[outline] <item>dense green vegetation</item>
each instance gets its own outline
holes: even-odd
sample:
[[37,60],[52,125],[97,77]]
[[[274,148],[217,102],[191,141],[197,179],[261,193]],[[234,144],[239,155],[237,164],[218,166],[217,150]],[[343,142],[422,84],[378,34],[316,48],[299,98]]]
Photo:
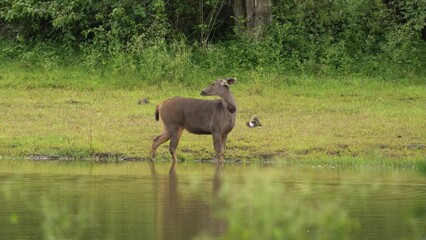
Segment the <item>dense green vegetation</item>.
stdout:
[[330,1],[326,0],[314,1],[272,0],[273,21],[264,27],[260,36],[253,36],[252,29],[242,29],[238,23],[246,20],[233,18],[232,1],[217,0],[191,3],[182,0],[167,2],[162,0],[136,1],[115,1],[55,0],[51,1],[5,0],[0,3],[0,60],[3,67],[7,62],[19,68],[40,68],[48,71],[69,66],[75,66],[88,72],[94,71],[109,75],[113,74],[122,81],[130,80],[128,86],[138,82],[155,83],[167,81],[189,84],[215,76],[246,75],[248,80],[252,74],[269,75],[307,74],[312,75],[361,75],[378,77],[388,80],[406,81],[414,76],[423,76],[426,68],[425,62],[425,33],[426,3],[422,0],[393,1],[389,0],[363,0],[359,1],[339,0]]

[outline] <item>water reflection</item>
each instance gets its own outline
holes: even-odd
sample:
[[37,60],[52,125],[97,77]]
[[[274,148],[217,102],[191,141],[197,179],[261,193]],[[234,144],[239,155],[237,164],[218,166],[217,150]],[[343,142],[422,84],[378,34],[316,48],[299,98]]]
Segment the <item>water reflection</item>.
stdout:
[[[150,170],[153,180],[153,185],[154,191],[158,196],[155,208],[157,212],[158,232],[157,239],[188,239],[203,234],[207,234],[217,236],[221,234],[224,230],[224,224],[211,215],[211,211],[210,200],[216,201],[214,199],[209,199],[205,193],[201,196],[197,193],[189,194],[185,195],[180,189],[180,185],[186,185],[186,187],[191,184],[184,178],[179,181],[178,172],[178,162],[171,163],[168,173],[168,178],[166,182],[157,171],[154,162],[149,163]],[[224,168],[222,164],[217,167],[213,177],[213,194],[219,190],[220,182],[220,176],[219,171]],[[204,184],[203,188],[209,187]]]
[[224,163],[216,163],[215,171],[213,177],[213,198],[217,201],[219,201],[218,196],[220,190],[221,184],[223,178],[222,175],[224,168]]
[[[44,239],[83,239],[86,235],[90,228],[94,228],[93,202],[88,203],[81,199],[70,191],[61,196],[51,197],[57,194],[51,189],[45,195],[41,196],[40,203],[40,210],[35,207],[29,208],[34,210],[42,215],[41,227]],[[63,204],[66,202],[71,202],[68,204]],[[83,183],[77,183],[78,185]]]
[[[212,236],[222,236],[241,239],[249,233],[261,239],[268,238],[267,232],[291,237],[333,236],[341,238],[368,239],[425,239],[426,219],[426,178],[409,171],[362,171],[351,169],[324,169],[288,166],[278,168],[253,166],[173,163],[145,163],[99,164],[50,162],[0,162],[0,236],[7,238],[25,239],[29,238],[44,239],[184,239],[200,238],[208,239]],[[332,225],[339,227],[334,235]]]

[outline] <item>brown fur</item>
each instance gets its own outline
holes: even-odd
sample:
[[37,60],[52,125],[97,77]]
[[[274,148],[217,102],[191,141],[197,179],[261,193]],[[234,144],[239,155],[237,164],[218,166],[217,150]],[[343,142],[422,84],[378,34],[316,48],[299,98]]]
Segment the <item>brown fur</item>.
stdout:
[[166,100],[157,107],[155,113],[157,121],[160,115],[164,126],[163,133],[153,140],[151,155],[153,160],[155,157],[155,152],[158,146],[169,140],[170,140],[169,150],[172,156],[172,161],[177,161],[176,151],[183,129],[195,134],[209,134],[213,136],[213,142],[216,153],[217,161],[224,162],[224,152],[228,133],[233,129],[236,117],[236,104],[233,96],[230,91],[229,86],[235,83],[236,79],[231,78],[226,80],[218,80],[201,92],[201,95],[206,96],[218,95],[222,99],[212,100],[205,100],[189,98],[176,97]]

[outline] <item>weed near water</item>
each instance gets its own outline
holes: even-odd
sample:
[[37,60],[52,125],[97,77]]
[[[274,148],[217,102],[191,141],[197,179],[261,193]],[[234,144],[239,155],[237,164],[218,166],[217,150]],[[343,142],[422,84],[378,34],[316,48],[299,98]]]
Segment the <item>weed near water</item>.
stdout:
[[[399,215],[399,219],[403,219],[399,224],[380,227],[375,219],[373,223],[362,218],[368,212],[368,217],[377,210],[377,205],[386,205],[382,197],[388,194],[400,194],[400,188],[389,191],[400,178],[416,176],[410,169],[407,173],[397,170],[383,171],[355,170],[351,168],[337,170],[327,169],[315,169],[298,165],[279,169],[266,167],[260,169],[246,168],[244,175],[233,172],[228,174],[219,170],[218,178],[222,180],[212,205],[218,218],[226,223],[227,228],[219,239],[347,239],[377,236],[377,233],[370,234],[378,229],[385,229],[391,233],[387,238],[404,239],[421,239],[424,235],[424,205],[422,200],[415,197],[407,197],[407,201],[414,204],[403,214]],[[398,209],[392,200],[379,218],[383,221],[390,219],[387,212],[394,206]],[[214,239],[207,233],[201,235],[196,239]],[[390,173],[395,180],[381,178]],[[372,200],[376,204],[368,204]],[[405,228],[395,231],[399,227]]]
[[345,209],[343,201],[336,196],[331,196],[326,194],[317,192],[308,185],[298,186],[284,186],[277,184],[279,178],[268,170],[268,175],[264,174],[253,177],[243,179],[243,184],[237,189],[228,182],[222,186],[219,196],[221,200],[219,210],[219,217],[226,220],[227,224],[227,230],[221,239],[346,239],[350,231],[358,228],[358,222],[353,218],[349,216],[349,212]]

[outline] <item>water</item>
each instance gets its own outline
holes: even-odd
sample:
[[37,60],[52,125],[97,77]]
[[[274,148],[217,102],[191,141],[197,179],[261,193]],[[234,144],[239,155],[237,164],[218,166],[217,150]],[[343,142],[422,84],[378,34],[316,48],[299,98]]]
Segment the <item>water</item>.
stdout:
[[245,224],[255,224],[256,228],[251,227],[248,238],[254,239],[256,234],[268,238],[261,230],[276,231],[279,236],[294,236],[298,238],[328,235],[312,235],[329,233],[337,238],[362,239],[424,239],[426,226],[426,178],[411,170],[394,169],[390,170],[376,169],[364,170],[349,168],[319,168],[285,165],[280,167],[262,166],[226,165],[217,167],[213,164],[191,164],[181,163],[175,168],[169,162],[152,165],[145,163],[95,164],[86,163],[11,161],[0,161],[0,239],[180,239],[205,238],[222,236],[244,238]]

